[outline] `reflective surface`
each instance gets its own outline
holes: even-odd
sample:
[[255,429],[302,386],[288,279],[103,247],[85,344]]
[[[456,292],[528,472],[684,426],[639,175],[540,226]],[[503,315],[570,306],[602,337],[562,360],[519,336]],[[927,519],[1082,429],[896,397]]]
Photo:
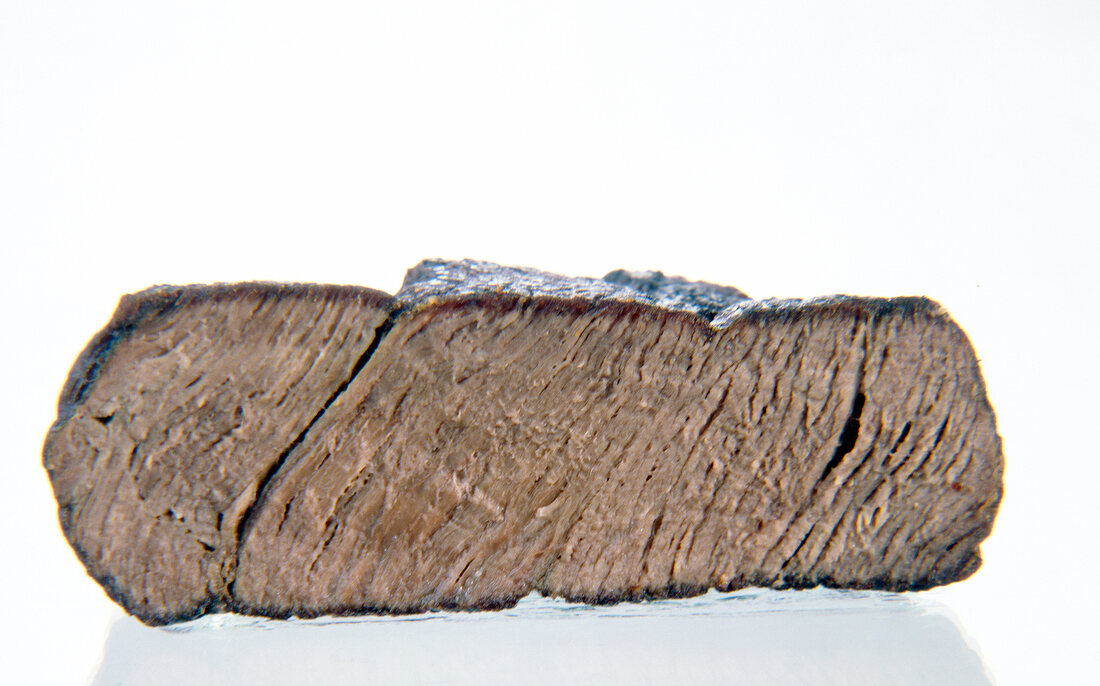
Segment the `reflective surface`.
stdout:
[[282,622],[221,615],[166,629],[149,628],[128,617],[112,624],[94,684],[354,684],[619,683],[701,684],[722,683],[783,685],[806,684],[991,684],[981,660],[947,612],[932,600],[905,595],[818,590],[801,592],[747,591],[729,594],[712,593],[691,599],[600,607],[577,605],[531,596],[511,610],[493,613],[438,613],[401,617],[375,617]]

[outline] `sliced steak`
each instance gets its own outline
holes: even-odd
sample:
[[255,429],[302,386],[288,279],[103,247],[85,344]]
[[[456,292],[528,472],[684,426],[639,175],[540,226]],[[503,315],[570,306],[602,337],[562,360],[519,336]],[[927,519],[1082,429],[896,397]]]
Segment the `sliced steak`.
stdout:
[[531,591],[591,602],[667,597],[748,586],[920,589],[961,579],[975,572],[1001,496],[1002,450],[975,357],[966,336],[937,304],[922,298],[873,299],[838,296],[805,301],[754,301],[735,289],[647,273],[612,272],[605,280],[577,279],[477,262],[427,262],[412,269],[397,297],[354,287],[262,285],[161,288],[128,297],[74,366],[44,451],[64,530],[91,574],[127,609],[149,624],[176,621],[219,609],[273,616],[507,606]]

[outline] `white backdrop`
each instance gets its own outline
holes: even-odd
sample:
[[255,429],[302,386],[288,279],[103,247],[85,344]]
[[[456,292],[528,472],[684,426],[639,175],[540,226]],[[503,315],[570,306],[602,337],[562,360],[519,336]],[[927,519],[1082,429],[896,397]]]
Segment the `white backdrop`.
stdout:
[[107,321],[119,295],[155,284],[264,279],[353,283],[394,291],[407,268],[423,257],[470,257],[597,277],[614,268],[653,269],[736,286],[755,296],[924,294],[942,302],[967,331],[980,357],[1006,449],[1006,499],[977,576],[931,594],[951,607],[999,684],[1100,683],[1095,484],[1100,474],[1092,433],[1096,420],[1100,191],[1100,4],[1088,1],[856,2],[533,2],[517,0],[274,3],[7,0],[0,8],[0,219],[3,291],[2,420],[8,455],[0,462],[4,665],[19,683],[83,683],[95,671],[115,607],[81,568],[59,532],[39,449],[67,369],[88,338]]

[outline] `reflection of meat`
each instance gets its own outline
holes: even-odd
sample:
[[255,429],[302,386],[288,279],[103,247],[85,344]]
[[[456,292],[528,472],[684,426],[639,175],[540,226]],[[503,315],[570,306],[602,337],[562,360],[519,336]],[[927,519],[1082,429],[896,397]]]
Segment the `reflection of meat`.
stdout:
[[468,261],[459,263],[425,262],[410,271],[397,297],[353,287],[254,284],[155,289],[124,298],[115,317],[74,365],[44,451],[66,534],[92,574],[116,600],[147,623],[164,623],[224,609],[275,616],[505,606],[531,591],[595,602],[682,595],[750,585],[917,589],[965,578],[979,566],[978,545],[989,533],[1001,494],[1001,446],[973,352],[965,334],[929,300],[834,297],[807,301],[754,301],[735,290],[647,273],[613,272],[606,280],[574,279]]

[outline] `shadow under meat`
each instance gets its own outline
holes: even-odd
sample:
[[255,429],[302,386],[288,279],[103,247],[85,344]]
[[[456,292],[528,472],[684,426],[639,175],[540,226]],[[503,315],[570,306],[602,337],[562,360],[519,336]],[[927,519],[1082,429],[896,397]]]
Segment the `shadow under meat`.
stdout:
[[699,684],[722,683],[782,685],[806,684],[991,685],[979,654],[969,646],[948,612],[935,602],[911,595],[814,590],[777,592],[757,589],[727,594],[712,593],[690,599],[595,607],[530,596],[506,611],[280,621],[224,615],[205,618],[166,629],[149,628],[128,617],[117,620],[110,629],[94,685],[262,684],[506,684],[621,683]]

